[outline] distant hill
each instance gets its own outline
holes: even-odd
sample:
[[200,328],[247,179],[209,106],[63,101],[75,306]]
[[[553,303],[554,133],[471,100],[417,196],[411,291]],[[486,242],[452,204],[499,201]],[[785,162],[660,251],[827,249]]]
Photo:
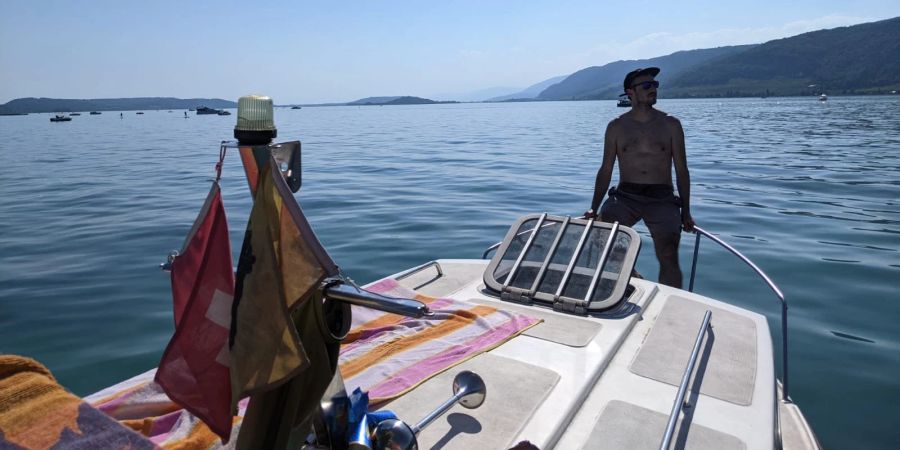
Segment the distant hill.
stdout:
[[481,102],[494,97],[503,96],[512,93],[521,91],[521,86],[512,87],[506,86],[495,86],[471,91],[464,91],[436,93],[428,97],[437,101],[446,100],[452,100],[462,102]]
[[818,93],[843,94],[885,93],[900,89],[900,17],[891,19],[846,27],[811,32],[792,37],[770,41],[742,52],[727,56],[715,61],[696,65],[674,76],[665,92],[665,96],[692,97],[783,95],[809,95]]
[[536,98],[544,100],[576,100],[613,99],[623,92],[622,81],[626,73],[638,67],[658,66],[663,70],[657,78],[663,83],[659,96],[668,98],[701,97],[787,96],[821,94],[855,94],[886,93],[900,89],[900,17],[881,21],[808,33],[758,44],[683,51],[656,58],[627,61],[618,61],[601,66],[582,69],[542,91]]
[[203,106],[214,108],[233,108],[237,106],[236,102],[219,99],[200,98],[182,99],[167,97],[141,97],[139,98],[80,99],[30,98],[15,99],[0,106],[0,113],[30,113],[63,112],[112,111],[188,109]]
[[400,96],[382,96],[380,97],[368,97],[354,101],[346,103],[348,105],[362,105],[383,104],[400,98]]
[[567,75],[563,75],[548,79],[532,85],[521,91],[511,94],[493,97],[483,101],[492,102],[497,102],[521,99],[532,99],[538,97],[539,94],[547,88],[563,80],[569,76]]
[[451,103],[459,103],[455,101],[436,101],[424,98],[411,96],[401,96],[397,97],[369,97],[347,103],[346,105],[403,105],[426,104]]
[[618,61],[597,67],[591,67],[580,70],[570,75],[562,81],[549,87],[540,93],[537,98],[544,100],[580,100],[613,99],[623,92],[622,80],[629,71],[641,67],[657,66],[663,69],[658,78],[664,82],[699,64],[745,51],[754,45],[744,45],[685,51],[680,51],[669,55],[648,59],[638,60]]

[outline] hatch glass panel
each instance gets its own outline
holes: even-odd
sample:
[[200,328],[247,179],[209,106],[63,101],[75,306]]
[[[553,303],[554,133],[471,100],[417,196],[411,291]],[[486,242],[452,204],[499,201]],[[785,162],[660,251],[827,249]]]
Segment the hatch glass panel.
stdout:
[[487,287],[505,299],[526,303],[534,301],[550,303],[557,309],[585,312],[606,309],[616,305],[623,298],[640,246],[640,238],[634,230],[628,227],[592,220],[544,214],[532,214],[521,218],[512,225],[485,272],[484,280]]

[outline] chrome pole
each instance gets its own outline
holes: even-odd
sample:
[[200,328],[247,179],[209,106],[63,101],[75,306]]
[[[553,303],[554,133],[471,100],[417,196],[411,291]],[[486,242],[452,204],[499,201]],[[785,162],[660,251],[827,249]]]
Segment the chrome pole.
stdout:
[[433,314],[424,303],[410,299],[390,297],[366,291],[362,289],[339,282],[324,286],[323,291],[323,295],[330,299],[349,303],[353,305],[361,306],[414,318],[420,318],[424,316],[429,316]]
[[674,433],[675,426],[682,410],[687,387],[694,369],[703,338],[708,328],[711,317],[711,311],[707,310],[704,315],[703,322],[697,335],[689,361],[682,378],[677,395],[670,414],[664,437],[660,446],[660,450],[668,450]]
[[693,292],[696,270],[700,243],[701,233],[696,233],[696,235],[692,265],[689,286],[688,292]]

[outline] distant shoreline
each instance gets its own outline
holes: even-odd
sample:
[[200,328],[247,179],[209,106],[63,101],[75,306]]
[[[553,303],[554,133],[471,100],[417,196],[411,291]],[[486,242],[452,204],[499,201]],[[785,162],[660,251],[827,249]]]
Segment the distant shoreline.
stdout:
[[218,109],[236,108],[237,102],[215,98],[189,98],[185,99],[170,97],[143,97],[121,98],[82,99],[42,98],[26,97],[12,100],[0,106],[0,114],[35,113],[66,113],[100,111],[110,112],[117,111],[185,110],[203,107]]
[[[366,107],[375,106],[431,105],[488,103],[486,104],[511,103],[573,101],[577,102],[586,101],[602,101],[615,102],[617,99],[583,99],[555,100],[533,99],[510,99],[498,101],[473,101],[469,102],[453,101],[432,101],[417,103],[332,103],[310,104],[294,104],[274,105],[279,109],[289,109],[296,106],[305,107],[354,106]],[[55,108],[51,110],[20,112],[10,112],[0,110],[0,116],[20,116],[32,114],[84,113],[89,111],[112,112],[147,111],[187,110],[196,108],[172,107],[174,108],[147,108],[113,109],[94,108],[88,109]],[[801,98],[818,99],[819,95],[796,95],[761,97],[749,95],[745,96],[733,96],[685,97],[681,96],[675,97],[660,97],[659,100],[698,100],[751,99],[757,98],[761,100],[768,99],[792,99]],[[900,95],[896,93],[880,93],[864,94],[856,93],[849,95],[831,94],[828,99],[856,97],[891,97]],[[236,102],[233,106],[219,107],[223,109],[233,109],[237,107]]]

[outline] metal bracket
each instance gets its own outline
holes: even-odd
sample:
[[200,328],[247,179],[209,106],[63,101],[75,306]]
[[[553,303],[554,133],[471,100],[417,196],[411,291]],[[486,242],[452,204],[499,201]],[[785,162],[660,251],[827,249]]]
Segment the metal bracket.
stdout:
[[167,260],[163,263],[159,264],[160,270],[167,272],[171,272],[172,268],[172,264],[173,264],[177,256],[179,256],[179,252],[176,250],[172,250],[167,256]]

